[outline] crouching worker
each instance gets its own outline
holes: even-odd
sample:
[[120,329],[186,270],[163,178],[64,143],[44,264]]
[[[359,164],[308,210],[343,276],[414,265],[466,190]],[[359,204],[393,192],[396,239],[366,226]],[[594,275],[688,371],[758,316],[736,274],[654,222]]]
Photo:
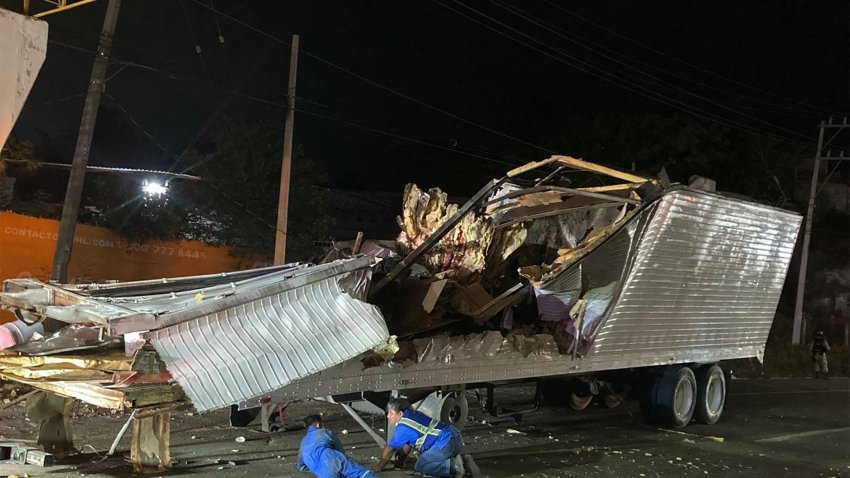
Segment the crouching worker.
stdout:
[[319,478],[377,478],[376,474],[356,461],[350,458],[344,453],[342,445],[338,438],[329,430],[324,428],[321,417],[317,415],[310,415],[303,420],[307,429],[306,434],[301,443],[298,458],[297,467],[299,471],[310,471]]
[[382,471],[390,460],[394,451],[399,450],[402,455],[400,462],[412,451],[418,452],[419,456],[414,467],[415,472],[436,477],[463,477],[464,467],[460,454],[463,443],[460,431],[452,425],[441,422],[411,408],[409,401],[403,398],[391,398],[387,406],[387,415],[389,423],[396,426],[393,435],[383,452],[380,462],[371,469],[377,472]]

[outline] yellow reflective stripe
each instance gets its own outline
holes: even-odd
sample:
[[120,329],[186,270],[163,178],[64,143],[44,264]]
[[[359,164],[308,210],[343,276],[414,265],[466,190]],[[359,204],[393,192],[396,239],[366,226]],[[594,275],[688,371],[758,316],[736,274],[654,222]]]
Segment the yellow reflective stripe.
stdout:
[[416,441],[414,445],[415,449],[419,450],[422,446],[429,435],[438,436],[442,431],[435,428],[439,421],[434,419],[431,420],[427,428],[419,423],[407,418],[400,418],[399,424],[405,425],[422,434]]
[[413,420],[406,418],[400,418],[399,423],[407,426],[415,430],[420,433],[425,434],[427,433],[428,429],[424,426]]

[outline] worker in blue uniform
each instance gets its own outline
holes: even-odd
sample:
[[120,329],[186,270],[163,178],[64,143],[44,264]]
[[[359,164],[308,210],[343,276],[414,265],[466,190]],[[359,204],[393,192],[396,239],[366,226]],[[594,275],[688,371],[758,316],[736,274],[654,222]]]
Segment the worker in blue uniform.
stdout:
[[310,415],[303,420],[307,429],[306,434],[301,443],[298,458],[297,467],[299,471],[310,471],[319,478],[378,478],[375,473],[349,457],[345,454],[341,443],[331,430],[324,428],[321,417],[317,415]]
[[388,423],[396,426],[392,437],[383,451],[380,462],[371,469],[377,472],[382,471],[389,462],[394,452],[398,450],[401,454],[401,462],[411,452],[418,453],[419,456],[414,466],[414,471],[426,475],[437,477],[450,477],[459,478],[463,476],[465,471],[460,453],[463,443],[460,431],[452,425],[439,421],[411,408],[408,400],[403,398],[391,398],[387,406]]

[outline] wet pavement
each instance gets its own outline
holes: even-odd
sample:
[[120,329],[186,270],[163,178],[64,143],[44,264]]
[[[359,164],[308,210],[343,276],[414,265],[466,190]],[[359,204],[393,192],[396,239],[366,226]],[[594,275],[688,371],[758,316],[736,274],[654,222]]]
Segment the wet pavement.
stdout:
[[[485,477],[677,477],[681,476],[804,477],[850,477],[850,380],[777,379],[773,380],[736,380],[731,385],[728,406],[719,424],[710,426],[693,423],[683,430],[671,430],[643,425],[635,403],[610,410],[597,405],[580,412],[551,405],[516,418],[491,418],[474,408],[464,433],[467,450]],[[219,412],[198,416],[175,412],[172,424],[172,456],[177,462],[173,471],[163,476],[221,477],[312,476],[294,471],[301,431],[297,422],[308,413],[323,412],[327,426],[337,432],[349,455],[368,465],[376,462],[380,449],[339,407],[321,402],[303,402],[290,405],[286,412],[286,431],[267,434],[259,431],[257,426],[234,428],[227,426],[227,413]],[[129,435],[122,440],[117,456],[105,458],[92,450],[107,450],[127,415],[100,414],[81,407],[74,421],[75,444],[87,451],[70,464],[47,468],[0,466],[0,477],[15,472],[32,476],[106,477],[131,475],[128,459]],[[34,438],[34,429],[24,421],[22,406],[0,411],[0,440]],[[509,401],[534,392],[526,387],[508,389],[502,396]],[[385,471],[380,477],[408,477],[408,471]],[[378,429],[384,427],[382,417],[365,416]],[[470,391],[470,404],[476,403]]]

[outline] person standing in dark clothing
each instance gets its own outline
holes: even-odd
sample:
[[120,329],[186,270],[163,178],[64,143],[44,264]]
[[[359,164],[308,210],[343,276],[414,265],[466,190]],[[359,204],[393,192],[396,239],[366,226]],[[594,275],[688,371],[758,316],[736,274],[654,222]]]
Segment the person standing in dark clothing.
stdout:
[[817,331],[811,344],[811,351],[814,364],[815,378],[819,378],[822,373],[824,378],[827,379],[828,369],[827,352],[831,349],[823,331]]

